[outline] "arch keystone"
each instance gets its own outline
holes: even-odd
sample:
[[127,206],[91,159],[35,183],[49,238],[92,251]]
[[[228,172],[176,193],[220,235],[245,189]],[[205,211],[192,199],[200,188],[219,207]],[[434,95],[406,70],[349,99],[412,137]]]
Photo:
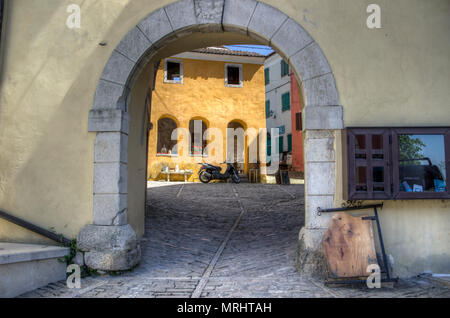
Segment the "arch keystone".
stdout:
[[257,3],[255,0],[249,0],[245,1],[239,0],[225,0],[224,8],[223,19],[222,23],[225,31],[247,34],[247,29],[256,7]]
[[197,22],[199,25],[199,30],[202,32],[222,32],[222,20],[224,5],[225,0],[194,0],[195,11]]

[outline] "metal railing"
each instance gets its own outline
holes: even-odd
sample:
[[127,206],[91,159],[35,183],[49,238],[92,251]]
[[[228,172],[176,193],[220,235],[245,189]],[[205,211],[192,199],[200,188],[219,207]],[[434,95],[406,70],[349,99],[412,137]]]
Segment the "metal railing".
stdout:
[[10,214],[0,210],[0,218],[17,225],[22,227],[28,230],[41,235],[55,241],[60,243],[66,246],[70,246],[71,240],[67,238],[60,234],[55,233],[40,227],[36,225],[14,216]]

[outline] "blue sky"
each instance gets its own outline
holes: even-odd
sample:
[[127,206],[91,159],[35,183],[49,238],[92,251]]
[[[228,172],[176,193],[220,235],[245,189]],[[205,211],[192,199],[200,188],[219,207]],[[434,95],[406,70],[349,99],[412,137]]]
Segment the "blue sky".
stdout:
[[270,55],[273,51],[274,50],[270,47],[261,45],[245,44],[240,44],[242,45],[226,45],[225,47],[229,48],[230,49],[243,51],[254,52],[258,53],[265,56]]
[[423,149],[423,153],[424,157],[429,157],[433,164],[438,164],[445,161],[444,137],[443,135],[442,135],[413,135],[410,137],[419,139],[426,145]]

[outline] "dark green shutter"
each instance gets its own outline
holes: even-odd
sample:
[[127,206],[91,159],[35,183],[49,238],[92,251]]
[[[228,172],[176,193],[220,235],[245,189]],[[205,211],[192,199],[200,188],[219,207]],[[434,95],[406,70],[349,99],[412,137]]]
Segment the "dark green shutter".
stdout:
[[288,152],[291,152],[292,150],[292,134],[290,134],[287,136],[288,142]]
[[285,111],[290,110],[290,93],[288,92],[282,95],[282,111]]
[[283,77],[289,74],[289,66],[283,59],[281,62],[281,77]]
[[267,100],[266,103],[266,107],[265,105],[266,109],[266,118],[270,117],[270,100]]
[[279,139],[279,153],[282,153],[283,152],[284,142],[284,136],[280,136]]
[[271,137],[269,134],[267,137],[267,145],[266,149],[267,153],[267,162],[271,162]]
[[270,82],[270,77],[269,68],[266,68],[264,72],[265,72],[265,85],[268,85]]

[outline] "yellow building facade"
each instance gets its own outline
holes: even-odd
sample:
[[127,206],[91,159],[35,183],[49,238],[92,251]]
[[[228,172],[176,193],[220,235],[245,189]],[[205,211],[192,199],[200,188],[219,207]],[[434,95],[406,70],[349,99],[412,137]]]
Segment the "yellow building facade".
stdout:
[[[167,175],[162,171],[167,167],[172,171],[178,169],[182,171],[193,171],[187,175],[188,181],[198,181],[199,162],[203,162],[220,165],[225,169],[225,164],[227,149],[227,128],[241,128],[245,131],[253,129],[257,132],[266,127],[264,102],[265,101],[263,56],[255,53],[232,51],[221,46],[220,48],[209,48],[180,54],[161,61],[157,73],[152,99],[149,140],[148,163],[148,179],[153,180],[167,179]],[[184,129],[191,137],[195,120],[202,123],[202,135],[214,141],[212,134],[203,135],[215,129],[222,135],[222,156],[212,150],[212,145],[207,149],[193,149],[194,138],[190,137],[190,145],[182,149],[184,134],[175,132],[179,141],[177,154],[171,148],[175,142],[169,141],[174,127]],[[242,173],[247,173],[250,161],[248,147],[254,143],[259,143],[258,135],[251,134],[245,137],[246,149],[241,160],[235,159]],[[171,66],[176,67],[176,73],[181,72],[176,80],[168,79]],[[240,77],[232,85],[232,78],[228,79],[228,72],[233,72]],[[169,180],[183,180],[184,176],[180,174],[173,174]],[[202,146],[210,141],[203,139]],[[168,123],[169,127],[164,127],[164,122]],[[164,135],[163,129],[167,130]]]

